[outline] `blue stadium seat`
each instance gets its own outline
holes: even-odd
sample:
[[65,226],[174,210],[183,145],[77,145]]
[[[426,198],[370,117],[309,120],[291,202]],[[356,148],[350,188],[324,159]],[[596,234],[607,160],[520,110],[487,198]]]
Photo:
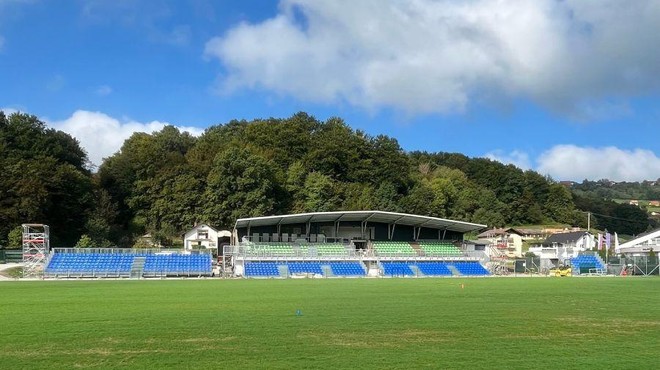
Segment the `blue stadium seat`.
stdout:
[[471,276],[485,276],[490,275],[489,271],[483,267],[480,263],[476,262],[453,262],[451,263],[462,275]]
[[169,255],[147,255],[145,259],[144,271],[147,276],[151,275],[164,276],[206,276],[211,275],[212,269],[212,265],[211,256],[207,254],[171,254]]
[[279,277],[280,273],[276,262],[267,261],[263,262],[245,262],[245,276],[250,277]]
[[106,277],[129,276],[132,268],[135,257],[145,257],[144,275],[206,276],[212,273],[212,262],[210,254],[188,255],[181,254],[163,255],[158,255],[142,253],[82,253],[55,253],[44,271],[46,275],[65,277]]
[[45,270],[46,275],[65,276],[80,276],[99,277],[120,276],[129,274],[133,262],[134,256],[130,254],[94,253],[55,253],[49,263]]
[[605,270],[605,268],[601,262],[596,256],[590,255],[579,255],[579,256],[571,259],[571,263],[572,269],[574,273],[578,273],[582,270]]
[[448,267],[447,263],[443,262],[427,262],[423,261],[416,264],[419,269],[421,273],[427,276],[450,276],[453,274]]
[[360,262],[343,262],[336,261],[338,262],[329,262],[329,265],[334,276],[365,276],[366,274],[365,270]]
[[384,275],[389,276],[413,276],[414,274],[408,263],[404,262],[396,262],[388,261],[381,263],[383,270]]
[[288,262],[287,264],[289,271],[289,273],[293,274],[304,273],[310,273],[323,275],[323,271],[319,262],[308,262]]

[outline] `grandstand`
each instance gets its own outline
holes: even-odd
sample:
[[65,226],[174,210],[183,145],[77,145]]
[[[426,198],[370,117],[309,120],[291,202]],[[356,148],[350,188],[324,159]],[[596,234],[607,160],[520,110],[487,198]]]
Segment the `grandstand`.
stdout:
[[49,278],[132,278],[163,277],[200,277],[212,275],[212,263],[211,254],[205,253],[164,252],[155,250],[117,249],[53,249],[44,269],[44,277]]
[[[486,227],[476,224],[424,216],[376,211],[349,211],[345,212],[323,212],[238,219],[233,230],[231,244],[220,251],[223,276],[255,278],[338,277],[364,277],[369,276],[402,277],[482,276],[490,274],[481,264],[480,257],[462,249],[464,233]],[[207,251],[171,251],[128,249],[53,249],[49,255],[44,268],[44,278],[152,278],[175,277],[204,277],[213,275],[212,255]]]
[[344,212],[322,212],[238,219],[233,230],[232,245],[223,249],[223,276],[256,278],[317,277],[361,277],[368,276],[401,277],[484,276],[490,273],[480,264],[480,256],[463,250],[463,233],[483,229],[484,225],[417,215],[376,211],[348,211]]
[[572,274],[605,274],[606,270],[605,265],[602,260],[598,255],[593,255],[581,254],[571,259]]

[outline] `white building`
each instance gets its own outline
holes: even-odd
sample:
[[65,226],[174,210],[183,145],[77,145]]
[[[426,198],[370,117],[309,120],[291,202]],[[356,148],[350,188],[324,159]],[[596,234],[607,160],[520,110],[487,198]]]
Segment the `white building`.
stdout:
[[540,257],[541,261],[542,267],[548,267],[550,262],[554,266],[562,265],[567,260],[578,256],[580,252],[595,248],[596,243],[594,235],[586,231],[574,231],[570,232],[556,233],[550,236],[539,246],[530,248],[529,251]]
[[205,248],[206,249],[215,249],[222,245],[225,241],[228,245],[231,237],[231,232],[227,230],[218,230],[206,224],[198,224],[184,234],[184,249],[188,250]]
[[495,228],[486,231],[476,236],[481,240],[488,241],[505,252],[507,256],[513,258],[522,256],[523,236],[521,232],[513,228]]
[[627,255],[645,255],[652,250],[656,253],[660,253],[660,228],[647,234],[642,235],[628,242],[619,245],[616,249],[616,253],[623,253]]

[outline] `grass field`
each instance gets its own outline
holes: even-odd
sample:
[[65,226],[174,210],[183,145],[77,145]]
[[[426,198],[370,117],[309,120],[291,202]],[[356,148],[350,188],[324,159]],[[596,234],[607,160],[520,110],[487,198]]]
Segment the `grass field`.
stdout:
[[192,369],[239,368],[243,369],[358,368],[386,369],[391,368],[553,368],[646,369],[657,368],[660,358],[660,278],[491,278],[487,279],[388,279],[137,281],[0,282],[0,368],[188,368]]

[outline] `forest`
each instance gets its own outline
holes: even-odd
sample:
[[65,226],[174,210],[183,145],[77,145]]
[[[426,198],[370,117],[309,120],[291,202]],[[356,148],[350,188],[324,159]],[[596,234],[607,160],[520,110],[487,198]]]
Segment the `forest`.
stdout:
[[322,121],[302,112],[285,119],[234,120],[208,127],[201,136],[195,137],[172,126],[153,133],[134,133],[119,150],[94,169],[77,140],[66,133],[50,128],[35,116],[23,113],[7,115],[0,112],[0,244],[13,249],[20,245],[20,223],[46,223],[51,227],[51,246],[56,247],[132,247],[139,236],[148,233],[161,244],[168,245],[194,224],[204,222],[219,228],[231,228],[235,218],[303,212],[342,210],[379,210],[427,215],[486,224],[490,227],[547,224],[559,224],[587,227],[586,211],[593,212],[592,227],[630,235],[638,234],[659,225],[638,207],[613,202],[611,198],[582,187],[568,187],[539,173],[483,158],[472,158],[456,153],[405,152],[395,139],[384,135],[372,136],[354,129],[338,117]]

